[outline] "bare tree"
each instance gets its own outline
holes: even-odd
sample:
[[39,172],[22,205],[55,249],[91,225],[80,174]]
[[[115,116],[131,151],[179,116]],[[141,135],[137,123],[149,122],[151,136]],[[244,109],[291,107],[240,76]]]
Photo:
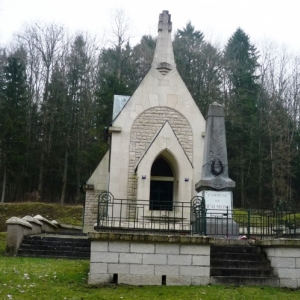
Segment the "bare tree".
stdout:
[[[48,94],[49,82],[52,69],[55,63],[60,57],[64,42],[64,35],[65,31],[63,26],[52,23],[50,24],[37,23],[26,27],[24,32],[18,35],[18,39],[24,42],[27,46],[31,58],[30,81],[35,77],[35,84],[38,91],[35,89],[36,96],[40,97],[41,105],[43,114],[42,125],[42,145],[40,163],[38,185],[38,194],[40,198],[42,194],[44,182],[43,178],[45,169],[45,157],[49,152],[51,148],[51,114],[49,110],[48,99]],[[39,79],[43,80],[41,83]],[[42,87],[43,92],[40,91]],[[33,85],[32,88],[34,90]]]
[[123,9],[118,9],[114,11],[112,18],[112,26],[111,24],[112,30],[112,34],[113,38],[108,41],[112,45],[116,52],[117,58],[117,76],[119,82],[121,79],[122,66],[124,62],[125,61],[132,55],[126,51],[122,51],[130,41],[131,36],[130,33],[130,22],[125,13]]

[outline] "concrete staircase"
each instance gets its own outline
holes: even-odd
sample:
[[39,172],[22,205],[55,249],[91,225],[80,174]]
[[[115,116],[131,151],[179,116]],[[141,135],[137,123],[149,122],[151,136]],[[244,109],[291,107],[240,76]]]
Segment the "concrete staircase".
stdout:
[[91,244],[86,235],[82,234],[78,235],[67,234],[40,234],[38,235],[33,235],[24,237],[21,245],[18,252],[18,256],[29,257],[59,258],[78,259],[90,259],[90,252]]
[[262,253],[259,247],[251,246],[211,246],[210,270],[211,282],[213,284],[232,285],[277,286],[278,284],[278,278],[274,277],[272,268],[264,253]]

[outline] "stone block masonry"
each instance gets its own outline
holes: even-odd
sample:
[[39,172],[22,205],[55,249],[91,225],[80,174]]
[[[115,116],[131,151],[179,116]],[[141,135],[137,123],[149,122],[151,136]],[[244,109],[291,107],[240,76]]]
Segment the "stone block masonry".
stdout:
[[210,248],[212,245],[227,246],[248,246],[250,245],[260,247],[267,255],[273,268],[275,278],[278,278],[277,284],[281,287],[296,288],[300,288],[300,240],[292,239],[294,240],[283,239],[255,241],[222,239],[217,239],[209,237],[193,236],[164,235],[97,232],[89,232],[88,235],[91,240],[91,250],[89,280],[89,284],[113,283],[136,285],[206,285],[212,282],[210,275]]
[[284,287],[296,289],[296,288],[300,288],[300,239],[276,239],[278,240],[273,240],[261,241],[257,243],[260,245],[270,261],[276,275],[279,279],[279,283],[280,287]]
[[85,211],[84,222],[84,226],[86,227],[83,232],[87,232],[89,230],[93,230],[95,224],[97,220],[98,199],[98,197],[101,191],[95,190],[87,190],[86,193]]
[[112,233],[107,240],[92,240],[91,245],[91,254],[89,280],[89,284],[98,284],[112,282],[121,284],[140,285],[205,285],[209,283],[210,266],[210,247],[207,243],[187,245],[180,242],[179,238],[177,243],[172,240],[163,243],[160,237],[151,236],[152,240],[145,243],[137,242],[139,236],[129,235],[117,235],[115,240],[111,240]]
[[174,109],[167,107],[153,107],[142,113],[135,121],[131,130],[130,149],[130,157],[128,175],[129,180],[127,197],[130,199],[136,199],[136,190],[137,182],[134,176],[134,167],[139,159],[151,142],[158,131],[163,125],[168,120],[185,152],[191,162],[193,159],[193,143],[192,130],[189,123],[183,115]]

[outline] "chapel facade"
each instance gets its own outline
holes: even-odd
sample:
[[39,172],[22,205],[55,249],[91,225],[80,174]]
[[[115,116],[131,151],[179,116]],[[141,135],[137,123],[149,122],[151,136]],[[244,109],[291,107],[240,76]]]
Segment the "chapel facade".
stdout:
[[[132,202],[142,200],[149,201],[148,212],[152,214],[162,210],[171,211],[175,202],[190,202],[191,198],[197,195],[195,185],[201,178],[205,125],[204,119],[176,68],[171,37],[172,26],[171,16],[167,11],[163,11],[159,16],[157,43],[151,68],[137,89],[131,97],[120,99],[118,104],[123,103],[114,116],[109,131],[110,148],[86,184],[86,194],[84,224],[84,232],[94,230],[94,226],[97,216],[98,198],[101,191],[108,191],[117,199],[128,199]],[[162,200],[164,205],[159,205]]]

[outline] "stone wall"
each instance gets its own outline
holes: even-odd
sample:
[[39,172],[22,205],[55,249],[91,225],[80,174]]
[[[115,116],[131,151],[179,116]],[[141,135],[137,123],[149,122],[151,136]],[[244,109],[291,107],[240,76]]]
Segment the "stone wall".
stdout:
[[[111,282],[122,284],[139,285],[205,285],[209,283],[210,263],[210,246],[205,243],[201,245],[196,243],[192,244],[180,243],[180,239],[176,242],[163,241],[166,237],[152,236],[153,242],[126,241],[126,235],[122,235],[124,240],[117,240],[121,235],[116,235],[115,241],[111,236],[108,240],[92,240],[91,245],[91,256],[90,263],[89,284],[97,284]],[[100,234],[102,237],[110,234]],[[129,239],[135,235],[128,235]],[[143,238],[142,234],[139,238],[144,239],[146,235]]]
[[276,284],[281,287],[296,288],[300,288],[300,240],[293,239],[293,240],[282,239],[257,241],[253,240],[216,239],[211,237],[189,236],[183,236],[136,234],[123,234],[99,232],[89,232],[89,237],[91,240],[91,254],[90,263],[89,284],[98,284],[110,282],[133,285],[205,285],[211,283],[210,272],[210,245],[236,246],[245,246],[250,245],[261,247],[266,254],[271,263],[274,273],[278,280]]
[[130,154],[128,176],[128,199],[136,199],[137,193],[137,181],[134,172],[134,167],[152,141],[154,137],[166,121],[169,122],[187,156],[192,163],[193,159],[193,138],[191,126],[185,117],[177,111],[169,107],[154,107],[145,111],[137,117],[132,127],[130,141],[130,149],[129,156]]
[[85,206],[84,221],[83,232],[87,232],[91,230],[93,231],[94,229],[94,225],[97,221],[98,198],[100,192],[101,191],[97,190],[88,190],[86,191],[85,202]]
[[279,239],[277,240],[263,241],[259,242],[267,256],[270,261],[276,275],[278,276],[279,280],[280,287],[296,288],[300,288],[300,240],[294,240]]

